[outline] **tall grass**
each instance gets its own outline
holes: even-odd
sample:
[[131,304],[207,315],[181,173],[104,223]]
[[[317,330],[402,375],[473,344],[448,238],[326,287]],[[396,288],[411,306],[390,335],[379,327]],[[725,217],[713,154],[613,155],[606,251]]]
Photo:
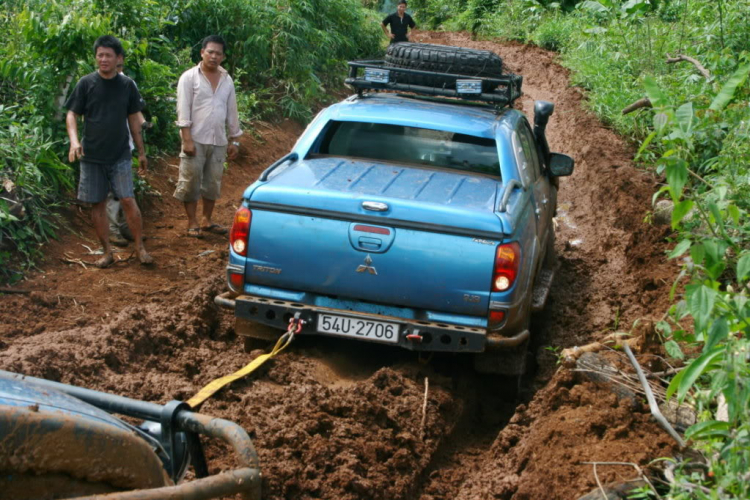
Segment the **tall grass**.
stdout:
[[199,60],[200,41],[209,34],[221,34],[228,42],[225,65],[235,79],[238,89],[241,118],[245,121],[282,114],[302,121],[309,119],[313,105],[330,100],[332,91],[340,87],[346,59],[369,57],[381,51],[382,34],[378,25],[378,15],[364,8],[359,0],[281,0],[272,2],[257,0],[143,0],[136,2],[116,0],[6,0],[0,14],[0,152],[6,153],[0,165],[0,184],[7,179],[15,185],[11,196],[25,207],[23,218],[12,214],[0,191],[0,280],[17,280],[23,268],[31,265],[40,244],[55,233],[54,206],[74,194],[75,169],[66,163],[68,148],[61,105],[78,78],[94,70],[92,48],[96,37],[111,33],[121,39],[126,52],[125,73],[136,81],[147,104],[144,114],[155,125],[147,134],[148,154],[175,153],[179,138],[175,125],[174,96],[178,75]]

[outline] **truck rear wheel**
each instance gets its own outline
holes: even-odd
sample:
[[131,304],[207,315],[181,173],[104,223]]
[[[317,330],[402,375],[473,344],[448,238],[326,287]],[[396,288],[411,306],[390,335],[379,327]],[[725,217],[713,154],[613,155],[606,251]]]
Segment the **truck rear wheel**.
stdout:
[[[464,75],[468,77],[484,77],[494,78],[502,76],[502,58],[491,51],[471,49],[449,46],[403,42],[389,45],[385,59],[386,67],[411,69]],[[423,75],[416,75],[405,73],[397,73],[397,77],[400,82],[418,85],[451,88],[455,88],[455,82],[439,76]],[[484,92],[492,91],[497,86],[485,84],[482,88]]]
[[485,352],[476,354],[474,358],[474,368],[478,373],[512,376],[521,376],[526,372],[529,341],[527,340],[520,345],[512,349],[505,351]]

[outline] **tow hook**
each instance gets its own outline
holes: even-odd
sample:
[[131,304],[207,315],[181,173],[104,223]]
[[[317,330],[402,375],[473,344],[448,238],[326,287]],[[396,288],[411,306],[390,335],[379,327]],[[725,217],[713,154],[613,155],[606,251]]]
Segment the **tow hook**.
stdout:
[[423,339],[422,335],[420,334],[418,329],[416,329],[410,334],[406,335],[406,339],[416,343],[421,343]]

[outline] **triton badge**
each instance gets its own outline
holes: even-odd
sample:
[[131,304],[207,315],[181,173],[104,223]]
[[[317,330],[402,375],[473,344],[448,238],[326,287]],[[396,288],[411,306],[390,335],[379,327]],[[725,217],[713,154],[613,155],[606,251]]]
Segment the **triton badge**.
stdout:
[[373,261],[369,254],[364,258],[364,264],[359,266],[356,270],[357,273],[362,273],[367,272],[373,275],[377,275],[377,272],[374,266],[371,265]]

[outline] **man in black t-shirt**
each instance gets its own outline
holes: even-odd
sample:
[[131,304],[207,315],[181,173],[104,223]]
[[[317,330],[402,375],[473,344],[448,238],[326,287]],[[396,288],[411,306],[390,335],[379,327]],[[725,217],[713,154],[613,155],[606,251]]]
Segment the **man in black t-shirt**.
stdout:
[[[381,26],[384,32],[390,39],[390,44],[401,42],[408,42],[407,31],[410,27],[412,30],[416,26],[412,17],[406,13],[407,4],[406,0],[401,0],[397,7],[397,12],[389,15],[383,20]],[[390,27],[390,34],[387,28],[388,24]]]
[[[107,193],[111,190],[119,198],[136,245],[137,255],[141,264],[152,264],[154,259],[146,252],[142,239],[142,223],[141,214],[134,197],[129,139],[131,134],[139,154],[139,173],[144,173],[147,166],[147,160],[141,134],[141,123],[138,116],[143,107],[143,102],[134,81],[117,71],[117,64],[122,61],[124,54],[120,41],[115,37],[107,35],[98,38],[93,46],[98,70],[81,78],[64,106],[68,109],[66,123],[70,142],[69,161],[80,159],[81,174],[79,183],[78,196],[81,201],[93,204],[92,217],[95,230],[103,248],[103,257],[96,262],[97,267],[104,268],[110,266],[114,261],[109,239],[109,226],[106,210]],[[79,143],[77,119],[82,116],[85,124],[83,144]]]

